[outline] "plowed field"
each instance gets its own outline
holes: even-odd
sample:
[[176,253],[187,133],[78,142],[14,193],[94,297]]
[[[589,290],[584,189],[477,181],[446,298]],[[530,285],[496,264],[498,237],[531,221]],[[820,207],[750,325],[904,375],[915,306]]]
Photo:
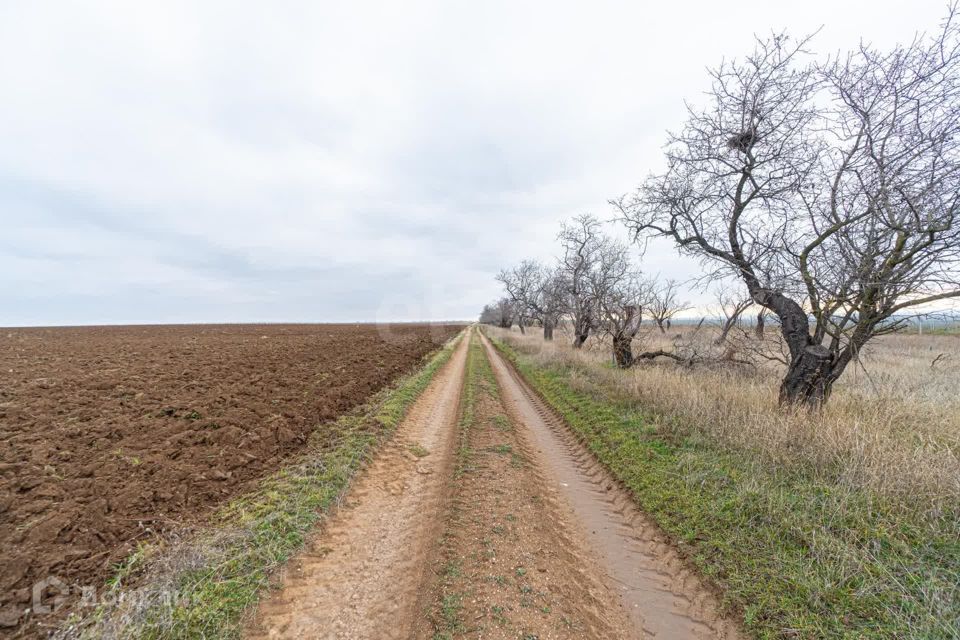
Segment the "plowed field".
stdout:
[[0,635],[35,635],[39,631],[20,623],[22,611],[30,606],[32,585],[52,575],[70,585],[101,585],[115,563],[127,556],[139,541],[202,521],[211,511],[277,468],[304,445],[310,433],[319,425],[352,408],[420,362],[421,358],[454,334],[461,327],[414,325],[227,325],[0,329]]

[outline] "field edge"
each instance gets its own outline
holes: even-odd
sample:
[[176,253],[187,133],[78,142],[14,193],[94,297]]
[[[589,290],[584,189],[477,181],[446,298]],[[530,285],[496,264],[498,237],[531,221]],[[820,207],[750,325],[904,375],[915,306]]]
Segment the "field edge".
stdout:
[[422,364],[351,411],[314,429],[315,434],[332,431],[341,434],[333,446],[320,443],[321,438],[313,438],[302,455],[261,481],[257,489],[230,501],[214,515],[212,525],[181,537],[142,545],[116,569],[98,603],[88,615],[72,614],[52,636],[62,640],[82,640],[103,637],[157,639],[180,638],[239,638],[244,622],[265,589],[271,588],[273,573],[302,548],[310,531],[348,489],[354,476],[368,462],[381,444],[390,438],[409,409],[451,357],[468,330],[469,326],[422,359]]

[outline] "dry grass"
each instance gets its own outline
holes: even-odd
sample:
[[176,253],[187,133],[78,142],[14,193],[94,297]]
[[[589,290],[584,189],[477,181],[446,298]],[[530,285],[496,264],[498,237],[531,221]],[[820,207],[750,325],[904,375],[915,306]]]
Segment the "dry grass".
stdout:
[[[730,364],[684,368],[671,362],[644,364],[628,372],[612,368],[602,345],[578,354],[562,343],[544,348],[537,338],[521,338],[515,334],[494,342],[633,497],[706,578],[714,583],[731,613],[741,616],[746,630],[755,638],[846,638],[905,639],[960,638],[960,501],[956,501],[955,424],[949,421],[955,399],[943,395],[951,376],[929,385],[914,379],[930,345],[923,343],[904,364],[914,361],[912,385],[898,383],[895,371],[863,381],[863,372],[845,382],[833,404],[822,416],[784,415],[776,408],[775,395],[779,376],[774,367],[732,369]],[[899,362],[905,348],[894,343],[874,345],[875,364],[888,356]],[[712,350],[708,344],[678,344],[680,352]]]
[[[852,488],[867,488],[934,509],[960,499],[960,357],[960,337],[951,335],[895,335],[877,338],[840,380],[826,409],[819,415],[783,412],[776,404],[777,390],[783,365],[765,362],[757,367],[707,366],[686,367],[670,361],[642,362],[626,372],[611,367],[609,348],[593,337],[590,349],[573,350],[562,333],[551,344],[532,331],[525,335],[491,329],[518,350],[532,356],[537,363],[570,365],[583,386],[631,400],[651,413],[660,430],[672,430],[688,437],[700,437],[727,447],[755,452],[774,464],[813,467],[835,476],[838,484]],[[676,329],[667,336],[652,332],[643,339],[643,349],[673,348]],[[693,336],[687,327],[685,339],[703,349],[713,348],[709,329]]]

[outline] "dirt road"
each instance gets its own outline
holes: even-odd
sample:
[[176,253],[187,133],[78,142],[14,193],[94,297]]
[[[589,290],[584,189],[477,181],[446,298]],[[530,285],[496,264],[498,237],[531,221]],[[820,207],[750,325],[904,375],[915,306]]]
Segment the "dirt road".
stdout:
[[521,426],[509,418],[500,399],[499,387],[479,340],[474,344],[464,400],[457,468],[452,481],[453,495],[434,568],[435,580],[429,600],[433,603],[413,637],[420,639],[466,637],[501,638],[628,638],[636,636],[615,595],[606,584],[601,571],[556,487],[544,471]]
[[251,638],[669,638],[740,638],[736,626],[721,618],[714,598],[645,518],[565,430],[562,424],[478,332],[465,341],[417,402],[391,442],[356,482],[345,502],[289,568],[278,591],[262,605],[247,635]]
[[343,504],[284,576],[282,588],[262,604],[249,638],[406,638],[419,610],[418,595],[432,547],[437,538],[453,453],[454,436],[463,381],[468,340],[462,339],[453,356],[415,403],[393,438],[350,490]]
[[561,501],[570,509],[575,527],[585,534],[584,540],[635,628],[644,632],[632,637],[650,637],[660,639],[695,639],[740,638],[738,628],[720,615],[716,599],[685,564],[655,526],[637,507],[611,476],[573,436],[558,418],[483,337],[483,343],[494,370],[508,414],[521,429],[534,462],[543,469],[543,476],[562,496]]

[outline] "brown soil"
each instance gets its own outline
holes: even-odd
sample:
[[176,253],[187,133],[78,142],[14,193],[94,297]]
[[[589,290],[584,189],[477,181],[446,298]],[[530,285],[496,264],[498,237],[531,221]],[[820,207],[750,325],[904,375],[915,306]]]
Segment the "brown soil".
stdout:
[[352,408],[414,365],[460,328],[452,326],[397,325],[385,329],[372,325],[240,325],[232,326],[190,326],[0,329],[0,637],[40,636],[42,629],[20,615],[30,604],[30,585],[52,575],[71,585],[101,585],[115,563],[127,556],[139,541],[202,521],[218,505],[248,488],[299,450],[315,427]]
[[563,422],[484,338],[483,342],[493,367],[507,413],[520,430],[522,447],[542,474],[541,485],[554,488],[572,515],[571,519],[582,534],[583,546],[590,549],[598,568],[636,630],[629,635],[597,636],[592,634],[578,637],[645,637],[681,640],[738,639],[745,637],[737,625],[722,615],[716,597],[687,565],[655,524],[637,508],[631,498],[573,435]]
[[525,425],[508,418],[493,379],[482,379],[473,421],[464,438],[469,454],[462,462],[447,527],[434,569],[436,577],[428,623],[422,624],[415,638],[567,639],[582,638],[605,640],[640,637],[621,608],[617,595],[605,581],[604,571],[557,486],[548,475],[537,450],[530,447]]
[[453,356],[411,408],[392,439],[351,488],[343,504],[281,577],[281,588],[262,603],[248,633],[248,638],[293,638],[392,639],[407,638],[418,613],[418,592],[438,532],[446,489],[452,467],[454,437],[466,357],[467,340],[462,340]]

